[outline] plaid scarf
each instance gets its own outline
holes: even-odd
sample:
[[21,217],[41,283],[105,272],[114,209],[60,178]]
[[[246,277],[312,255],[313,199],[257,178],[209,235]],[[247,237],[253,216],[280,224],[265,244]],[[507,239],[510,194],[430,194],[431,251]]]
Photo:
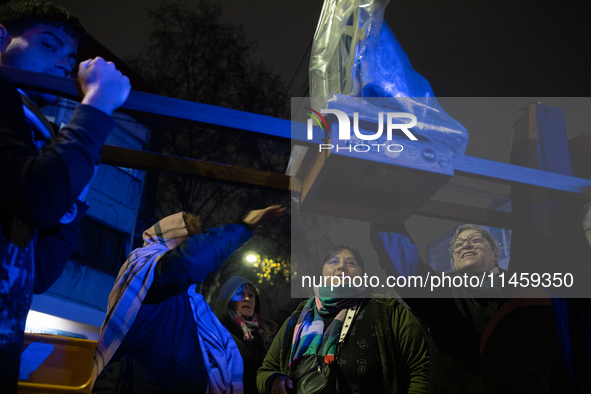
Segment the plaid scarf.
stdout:
[[[329,286],[314,288],[315,296],[307,301],[301,313],[295,326],[289,366],[299,359],[311,355],[334,355],[347,310],[351,308],[358,308],[359,298],[342,298],[358,296],[364,292],[366,288],[346,287],[335,287],[333,292]],[[325,330],[323,317],[337,312],[336,316]]]
[[236,344],[231,335],[221,323],[200,294],[196,293],[196,285],[194,284],[189,287],[188,293],[194,319],[196,323],[198,336],[208,376],[208,388],[206,392],[218,394],[226,393],[243,394],[243,364],[242,357]]
[[[92,387],[97,377],[115,353],[132,324],[153,281],[155,267],[160,257],[170,250],[180,245],[183,241],[189,239],[182,212],[164,218],[143,233],[144,246],[133,251],[121,268],[113,289],[109,297],[107,314],[101,330],[101,336],[96,348],[93,362]],[[239,394],[243,393],[242,382],[243,363],[239,351],[231,336],[213,313],[201,295],[195,293],[195,285],[191,285],[187,291],[194,318],[208,376],[208,393],[230,393]]]
[[232,309],[228,307],[228,314],[231,320],[242,330],[243,334],[243,339],[246,341],[251,341],[255,338],[252,333],[254,331],[259,331],[261,328],[262,318],[256,313],[254,313],[251,320],[247,321],[238,313]]

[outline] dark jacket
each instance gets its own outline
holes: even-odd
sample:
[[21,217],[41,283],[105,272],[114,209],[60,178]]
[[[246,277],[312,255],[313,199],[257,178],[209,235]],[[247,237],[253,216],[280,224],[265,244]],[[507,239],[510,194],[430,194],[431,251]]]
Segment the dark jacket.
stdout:
[[2,263],[0,274],[0,368],[0,393],[16,392],[16,388],[25,320],[30,307],[33,292],[40,293],[48,289],[60,275],[68,258],[76,248],[79,230],[78,225],[87,208],[86,204],[77,202],[78,213],[74,221],[62,226],[59,221],[72,205],[93,175],[94,167],[100,160],[101,147],[114,123],[111,117],[96,108],[79,104],[72,119],[59,136],[52,139],[46,147],[40,150],[34,146],[32,132],[23,112],[21,98],[14,85],[0,71],[0,259]]
[[[421,326],[411,313],[396,300],[392,299],[370,299],[366,308],[372,308],[373,321],[375,328],[383,369],[383,392],[392,394],[399,393],[427,393],[427,386],[429,357],[428,352],[428,343]],[[257,386],[261,394],[271,394],[272,380],[279,375],[289,375],[289,362],[295,325],[306,302],[303,302],[285,322],[275,338],[263,363],[257,374]]]
[[[460,393],[471,394],[484,392],[479,352],[481,335],[487,323],[503,301],[502,299],[472,297],[467,294],[458,294],[466,290],[449,287],[440,287],[432,298],[413,298],[413,289],[397,288],[398,292],[417,316],[427,323],[432,340],[431,353],[432,363],[429,380],[430,393]],[[373,224],[371,230],[371,239],[382,267],[388,274],[397,276],[420,275],[426,278],[428,271],[430,275],[440,275],[420,259],[417,248],[403,226],[383,226]]]
[[103,112],[89,105],[78,105],[69,124],[63,127],[59,136],[55,138],[39,152],[33,144],[31,131],[23,112],[21,98],[15,86],[0,72],[0,184],[3,191],[0,195],[0,217],[3,224],[12,217],[17,217],[36,228],[47,228],[57,225],[61,217],[71,206],[93,175],[95,165],[99,163],[103,144],[114,125],[113,119]]
[[[230,318],[228,314],[229,302],[238,289],[245,284],[250,284],[254,286],[251,282],[241,277],[235,276],[227,281],[221,289],[215,305],[214,311],[219,320],[231,334],[238,347],[243,360],[244,368],[243,378],[244,394],[257,394],[256,381],[256,374],[258,369],[262,364],[267,352],[263,337],[260,332],[253,332],[254,339],[251,341],[244,340],[242,331]],[[256,290],[255,299],[255,313],[260,315],[260,300],[258,292]]]
[[187,291],[192,284],[203,281],[208,273],[216,269],[220,263],[251,238],[253,232],[242,224],[226,224],[190,238],[161,256],[154,270],[154,279],[142,304],[129,330],[112,358],[99,375],[93,389],[93,393],[204,393],[207,386],[207,375],[196,329],[196,325]]
[[[465,288],[443,287],[439,289],[439,298],[403,298],[415,314],[427,323],[433,340],[431,350],[432,365],[429,383],[430,393],[446,393],[471,394],[476,393],[551,392],[556,393],[569,392],[558,344],[558,336],[552,304],[540,288],[533,288],[542,295],[523,292],[514,298],[515,288],[507,284],[510,276],[505,274],[505,286]],[[383,226],[373,224],[372,229],[372,241],[382,266],[389,274],[407,276],[411,267],[414,275],[440,275],[427,264],[420,260],[416,246],[403,226]],[[400,288],[397,292],[404,297],[411,291]]]

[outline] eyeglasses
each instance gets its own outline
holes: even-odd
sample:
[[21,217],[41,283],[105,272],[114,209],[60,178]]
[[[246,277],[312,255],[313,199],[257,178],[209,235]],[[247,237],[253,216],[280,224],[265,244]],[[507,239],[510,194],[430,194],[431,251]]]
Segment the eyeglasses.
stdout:
[[479,233],[474,233],[469,236],[465,239],[457,238],[451,241],[449,245],[449,249],[454,253],[459,253],[463,246],[466,241],[472,246],[476,246],[481,245],[484,241],[484,237]]

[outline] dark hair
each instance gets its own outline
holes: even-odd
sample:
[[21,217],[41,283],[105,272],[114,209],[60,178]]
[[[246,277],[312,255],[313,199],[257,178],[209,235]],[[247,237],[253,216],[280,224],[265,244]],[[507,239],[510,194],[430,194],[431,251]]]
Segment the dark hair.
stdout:
[[13,0],[0,6],[0,22],[12,36],[21,36],[24,31],[33,27],[38,24],[47,24],[58,28],[62,28],[67,34],[78,41],[79,46],[82,46],[86,38],[87,33],[75,15],[67,9],[45,0]]
[[[487,240],[491,246],[495,251],[499,251],[497,243],[492,235],[487,231],[475,225],[469,224],[465,224],[460,226],[455,230],[454,235],[449,245],[451,246],[457,239],[462,232],[469,230],[474,230],[481,234],[485,240]],[[453,266],[454,259],[452,250],[450,246],[449,250],[450,260]]]
[[[264,338],[268,340],[272,340],[277,329],[277,324],[273,321],[265,318],[259,315],[261,320],[260,333],[263,334]],[[260,307],[260,296],[257,287],[253,284],[249,282],[245,282],[235,291],[237,292],[244,288],[247,292],[248,291],[252,292],[255,296],[256,301],[258,306],[255,306],[255,310]],[[231,307],[232,301],[228,305],[229,309]]]
[[355,248],[348,245],[339,245],[335,247],[324,257],[322,264],[326,263],[331,257],[339,253],[344,250],[349,250],[353,255],[354,256],[357,263],[364,273],[365,271],[363,258],[361,256],[360,252]]

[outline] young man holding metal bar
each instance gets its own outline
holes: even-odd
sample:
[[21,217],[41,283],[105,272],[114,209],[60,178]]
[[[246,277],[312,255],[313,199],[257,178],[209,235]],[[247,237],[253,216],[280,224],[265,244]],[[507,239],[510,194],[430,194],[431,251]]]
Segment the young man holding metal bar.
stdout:
[[[43,292],[59,277],[69,256],[76,249],[79,221],[88,207],[82,201],[100,159],[101,147],[114,125],[111,115],[126,99],[130,90],[129,80],[118,71],[112,63],[99,58],[80,63],[78,75],[83,98],[71,121],[60,131],[44,117],[38,108],[58,101],[56,95],[17,89],[0,71],[0,259],[2,263],[0,274],[0,383],[0,393],[16,393],[21,349],[25,324],[33,293]],[[79,43],[85,40],[86,33],[77,18],[67,10],[44,0],[11,1],[0,6],[0,65],[62,77],[69,77],[75,66]]]

